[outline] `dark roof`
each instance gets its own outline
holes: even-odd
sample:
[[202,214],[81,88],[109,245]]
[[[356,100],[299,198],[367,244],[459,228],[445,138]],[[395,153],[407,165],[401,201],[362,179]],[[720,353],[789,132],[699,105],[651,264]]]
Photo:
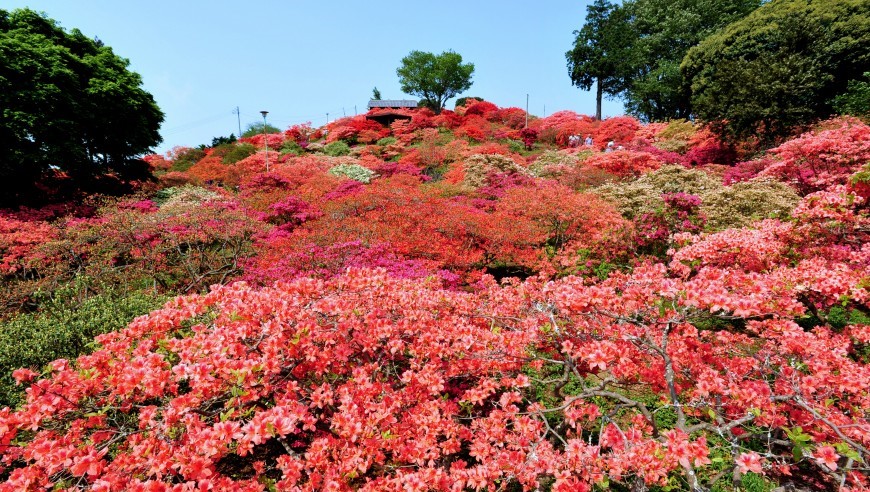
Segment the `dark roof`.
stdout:
[[414,100],[370,100],[368,104],[368,108],[418,108],[418,101]]

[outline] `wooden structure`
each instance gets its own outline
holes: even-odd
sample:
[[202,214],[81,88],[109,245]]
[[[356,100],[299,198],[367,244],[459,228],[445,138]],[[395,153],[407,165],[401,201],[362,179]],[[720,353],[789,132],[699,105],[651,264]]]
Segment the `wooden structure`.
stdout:
[[398,120],[408,120],[412,119],[411,110],[416,110],[418,106],[418,101],[414,100],[370,100],[368,104],[369,113],[366,115],[366,119],[376,121],[381,124],[387,126]]

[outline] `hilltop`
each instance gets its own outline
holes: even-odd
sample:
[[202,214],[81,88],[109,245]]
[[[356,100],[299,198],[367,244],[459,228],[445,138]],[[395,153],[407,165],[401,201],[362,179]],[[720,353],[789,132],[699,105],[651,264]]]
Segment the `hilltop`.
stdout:
[[379,123],[386,110],[340,119],[318,128],[303,123],[278,132],[145,157],[155,179],[137,182],[134,194],[0,213],[3,328],[0,338],[0,397],[9,408],[0,411],[4,491],[53,486],[114,490],[447,490],[639,488],[653,486],[724,490],[737,485],[764,491],[790,482],[816,488],[867,487],[870,318],[870,126],[850,116],[826,120],[766,149],[759,141],[726,142],[689,121],[644,124],[628,116],[594,120],[565,110],[542,118],[473,98],[437,115],[427,109],[390,111],[390,125]]

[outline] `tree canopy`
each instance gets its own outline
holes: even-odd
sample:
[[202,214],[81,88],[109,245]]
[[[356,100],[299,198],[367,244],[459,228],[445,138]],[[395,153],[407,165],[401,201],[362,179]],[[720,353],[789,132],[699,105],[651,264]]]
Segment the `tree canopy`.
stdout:
[[142,89],[142,77],[128,69],[129,61],[118,56],[100,41],[86,36],[77,29],[66,32],[57,22],[29,9],[0,11],[0,137],[0,205],[11,206],[38,200],[37,186],[51,173],[67,177],[75,188],[93,188],[99,179],[110,175],[122,182],[148,176],[148,168],[138,157],[162,140],[157,132],[164,117],[150,93]]
[[758,0],[632,0],[623,6],[629,10],[635,38],[631,60],[630,80],[625,95],[627,112],[649,121],[655,121],[690,117],[692,113],[690,90],[680,71],[680,64],[684,56],[691,48],[716,31],[750,13],[762,3]]
[[870,71],[870,4],[863,0],[843,0],[820,2],[804,0],[774,0],[705,40],[689,51],[681,66],[682,73],[691,86],[693,107],[699,117],[714,123],[719,132],[730,137],[745,137],[758,134],[769,138],[790,133],[795,126],[809,123],[833,113],[832,103],[836,96],[848,91],[849,82],[862,79],[864,72]]
[[596,83],[596,118],[601,120],[601,103],[603,95],[616,96],[625,89],[625,75],[628,68],[628,57],[632,43],[631,27],[628,21],[627,10],[606,0],[597,0],[587,7],[586,22],[580,30],[574,32],[576,37],[573,49],[566,53],[569,75],[573,85],[585,90],[591,89],[592,85]]
[[428,106],[436,112],[440,112],[447,100],[470,88],[472,84],[471,77],[474,71],[474,64],[470,63],[462,64],[462,56],[452,51],[443,52],[439,55],[415,50],[401,60],[401,66],[397,69],[397,73],[402,91],[425,99]]
[[597,81],[599,105],[601,95],[624,97],[627,112],[647,121],[656,121],[691,117],[691,92],[680,71],[680,64],[687,51],[713,32],[748,14],[760,5],[760,0],[627,0],[620,5],[615,5],[606,0],[596,0],[588,9],[584,26],[577,32],[573,49],[567,53],[569,74],[574,85],[587,90]]

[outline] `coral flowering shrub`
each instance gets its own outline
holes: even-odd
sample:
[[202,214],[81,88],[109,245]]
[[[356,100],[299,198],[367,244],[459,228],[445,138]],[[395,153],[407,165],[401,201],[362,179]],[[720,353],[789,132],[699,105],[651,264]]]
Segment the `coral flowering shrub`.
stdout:
[[636,177],[644,173],[658,169],[663,164],[653,154],[628,150],[617,150],[617,151],[594,154],[587,158],[583,163],[583,167],[599,169],[621,177]]
[[870,127],[857,119],[845,117],[828,121],[822,124],[819,130],[807,133],[784,143],[770,152],[780,158],[760,174],[767,176],[774,176],[792,184],[803,194],[821,190],[828,186],[846,183],[851,175],[870,160]]
[[[735,485],[749,472],[780,476],[815,469],[833,482],[866,487],[866,476],[859,464],[868,457],[870,429],[860,408],[866,408],[870,370],[857,359],[853,343],[870,340],[870,326],[854,325],[839,333],[822,327],[806,332],[789,319],[802,313],[799,285],[787,278],[704,268],[690,279],[671,278],[663,265],[641,265],[630,274],[616,274],[599,283],[573,277],[543,284],[538,278],[501,287],[484,278],[473,292],[447,291],[421,280],[398,280],[379,271],[353,269],[331,280],[299,279],[256,290],[243,283],[214,288],[209,294],[180,297],[118,332],[98,336],[101,349],[76,361],[56,360],[43,380],[28,368],[15,372],[16,379],[29,384],[26,402],[18,411],[0,410],[0,440],[6,480],[0,490],[36,490],[55,486],[102,490],[492,490],[509,483],[530,490],[546,485],[557,491],[589,490],[605,481],[627,487],[686,480],[693,491],[708,487],[725,476]],[[741,330],[725,328],[738,319]]]

